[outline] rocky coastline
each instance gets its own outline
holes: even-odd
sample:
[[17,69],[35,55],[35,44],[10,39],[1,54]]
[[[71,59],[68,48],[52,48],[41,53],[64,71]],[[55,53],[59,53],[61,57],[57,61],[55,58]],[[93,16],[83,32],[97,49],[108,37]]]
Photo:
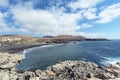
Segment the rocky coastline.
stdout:
[[14,54],[4,53],[0,53],[0,80],[119,80],[120,74],[120,63],[117,63],[118,66],[112,65],[110,67],[106,68],[102,67],[90,62],[78,61],[67,61],[61,62],[52,66],[50,66],[45,70],[36,70],[35,72],[29,71],[17,71],[16,66],[20,64],[23,59],[25,58],[24,55],[25,54]]

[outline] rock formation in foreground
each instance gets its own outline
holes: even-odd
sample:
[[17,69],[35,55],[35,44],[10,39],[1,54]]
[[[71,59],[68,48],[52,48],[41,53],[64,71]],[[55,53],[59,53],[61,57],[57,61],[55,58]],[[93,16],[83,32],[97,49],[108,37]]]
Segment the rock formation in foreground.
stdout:
[[16,71],[16,67],[19,63],[20,65],[21,60],[25,59],[24,58],[24,55],[20,54],[12,54],[4,53],[0,53],[0,80],[16,80],[18,76]]
[[[21,71],[17,72],[15,67],[20,63],[23,58],[24,60],[24,55],[20,54],[12,54],[4,53],[0,53],[0,80],[118,80],[120,79],[116,79],[114,78],[119,78],[120,76],[120,67],[118,66],[111,66],[108,68],[104,68],[95,64],[90,62],[78,61],[65,61],[49,67],[45,70],[41,71],[42,70],[36,70],[35,72],[27,71]],[[120,64],[118,63],[117,63],[118,65]]]

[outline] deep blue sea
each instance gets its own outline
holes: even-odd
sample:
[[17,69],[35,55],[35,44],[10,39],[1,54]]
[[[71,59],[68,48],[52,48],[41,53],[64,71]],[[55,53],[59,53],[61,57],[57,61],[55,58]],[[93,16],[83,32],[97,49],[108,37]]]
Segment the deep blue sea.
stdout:
[[99,65],[105,66],[109,64],[113,64],[117,62],[120,62],[120,40],[114,40],[112,41],[86,41],[76,42],[72,42],[68,44],[60,44],[50,45],[39,47],[29,49],[25,50],[25,55],[26,57],[20,65],[17,66],[18,70],[27,69],[33,70],[38,69],[42,69],[42,70],[47,68],[47,67],[55,64],[62,61],[69,60],[81,60],[91,62],[93,62]]

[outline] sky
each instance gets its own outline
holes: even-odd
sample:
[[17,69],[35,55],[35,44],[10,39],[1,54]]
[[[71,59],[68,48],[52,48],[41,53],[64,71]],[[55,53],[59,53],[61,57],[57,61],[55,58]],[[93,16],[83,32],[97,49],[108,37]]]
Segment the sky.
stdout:
[[60,35],[80,35],[91,38],[103,38],[116,39],[120,39],[120,0],[0,0],[0,35],[13,34],[24,34],[34,36],[44,36],[49,35],[53,36]]

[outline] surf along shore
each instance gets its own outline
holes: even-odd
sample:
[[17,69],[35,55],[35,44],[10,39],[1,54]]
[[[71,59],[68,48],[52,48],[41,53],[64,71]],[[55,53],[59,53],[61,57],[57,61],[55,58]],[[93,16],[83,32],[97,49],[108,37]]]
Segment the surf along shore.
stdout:
[[[78,61],[66,61],[58,63],[52,66],[50,66],[45,70],[37,70],[33,72],[31,71],[17,71],[16,66],[20,64],[21,63],[24,58],[25,60],[25,56],[24,54],[11,54],[7,52],[0,52],[0,80],[119,80],[120,76],[120,63],[118,63],[115,65],[110,65],[110,66],[106,68],[90,62]],[[22,50],[19,50],[19,51],[23,50],[20,48]],[[29,47],[25,48],[26,49]],[[41,46],[40,44],[39,46]],[[17,53],[18,51],[16,52]]]
[[44,43],[40,44],[41,43],[37,44],[24,44],[14,45],[0,46],[0,52],[5,53],[21,53],[26,49],[33,48],[34,47],[38,47],[46,45],[49,45],[49,43]]
[[0,80],[116,80],[114,79],[118,80],[120,79],[115,79],[120,77],[120,63],[117,63],[117,66],[113,65],[112,65],[107,68],[105,68],[103,67],[90,62],[78,61],[66,61],[58,63],[52,66],[50,66],[45,70],[39,70],[33,71],[35,72],[25,70],[23,71],[17,71],[16,66],[20,64],[21,63],[24,58],[25,60],[25,55],[23,54],[23,50],[30,48],[37,47],[45,45],[50,45],[47,43],[43,44],[26,44],[12,45],[6,46],[8,45],[0,46]]

